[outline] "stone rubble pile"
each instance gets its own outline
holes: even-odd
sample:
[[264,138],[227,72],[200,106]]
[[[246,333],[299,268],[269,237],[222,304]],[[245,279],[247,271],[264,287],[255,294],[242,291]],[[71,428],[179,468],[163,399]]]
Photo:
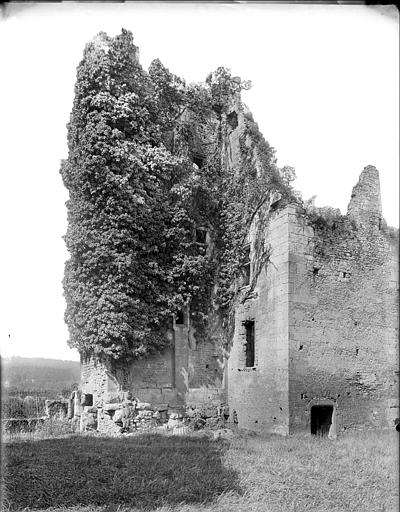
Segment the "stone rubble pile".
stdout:
[[74,413],[75,421],[78,414],[81,431],[97,430],[102,433],[114,435],[126,433],[155,431],[178,435],[184,435],[191,431],[205,429],[217,430],[225,429],[229,416],[229,409],[223,405],[208,405],[193,407],[171,407],[167,404],[154,405],[141,401],[129,392],[117,393],[108,393],[102,406],[94,406],[88,396],[80,393],[80,408],[76,403],[76,398],[79,393],[75,391],[77,395],[73,397],[75,402]]
[[223,437],[229,437],[231,430],[226,428],[229,420],[229,408],[223,404],[216,405],[210,404],[205,405],[172,407],[168,404],[153,405],[149,403],[140,401],[129,392],[122,392],[106,393],[103,405],[93,405],[93,395],[74,390],[69,400],[46,401],[46,417],[68,418],[81,432],[98,431],[104,434],[115,435],[139,432],[161,432],[176,435],[184,435],[190,432],[205,429],[213,431],[214,438]]

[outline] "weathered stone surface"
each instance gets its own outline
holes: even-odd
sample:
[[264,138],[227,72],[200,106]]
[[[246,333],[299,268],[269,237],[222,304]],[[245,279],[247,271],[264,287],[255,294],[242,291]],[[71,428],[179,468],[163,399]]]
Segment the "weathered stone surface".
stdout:
[[174,412],[171,412],[169,415],[169,419],[174,420],[183,418],[183,414]]
[[[250,229],[248,235],[252,273],[258,262],[257,247],[268,248],[268,253],[252,288],[242,285],[234,314],[234,335],[227,352],[223,350],[221,320],[211,304],[205,333],[212,332],[212,336],[194,332],[189,306],[182,313],[183,323],[174,322],[166,337],[172,344],[160,354],[144,357],[128,364],[82,358],[82,393],[93,394],[93,404],[111,413],[99,415],[98,430],[112,433],[116,427],[109,406],[124,401],[129,408],[134,406],[133,396],[138,398],[137,411],[155,411],[161,414],[137,415],[135,426],[150,421],[165,421],[169,412],[167,427],[176,429],[187,405],[186,414],[194,428],[215,427],[228,418],[230,423],[249,430],[283,434],[311,431],[313,414],[321,407],[332,408],[331,424],[338,430],[353,427],[388,427],[400,416],[398,394],[398,243],[395,234],[386,227],[382,215],[378,170],[367,165],[352,192],[347,217],[342,217],[332,208],[306,210],[295,201],[288,205],[280,192],[274,189]],[[244,160],[251,161],[256,174],[264,167],[258,143],[248,128],[249,112],[237,97],[219,119],[211,119],[207,125],[194,126],[196,147],[188,147],[188,154],[196,154],[195,149],[203,148],[203,158],[215,151],[215,139],[222,134],[225,151],[220,155],[222,163],[234,174],[239,171]],[[254,360],[251,366],[245,354],[251,338],[249,327],[254,322]],[[267,222],[259,235],[256,224],[264,215]],[[208,234],[207,251],[217,242]],[[82,414],[75,399],[74,416]]]
[[153,417],[153,412],[150,410],[139,410],[137,416],[138,419],[149,419]]
[[97,407],[93,406],[86,406],[85,408],[84,406],[84,411],[88,413],[98,414],[97,413]]
[[142,402],[137,402],[136,407],[136,409],[140,411],[141,410],[147,410],[151,411],[152,409],[152,405],[150,403]]
[[132,392],[130,391],[126,391],[122,392],[122,400],[125,401],[133,401],[134,398]]
[[122,403],[107,403],[103,405],[103,409],[106,413],[107,412],[115,411],[122,408]]
[[168,423],[167,421],[167,426],[170,430],[171,429],[178,427],[183,426],[183,422],[181,419],[177,419],[169,418]]
[[113,418],[114,423],[120,423],[122,427],[122,422],[124,417],[126,416],[124,412],[124,410],[121,409],[115,410]]
[[158,405],[154,405],[153,408],[156,411],[163,412],[168,410],[168,404],[156,404]]
[[87,416],[87,427],[92,429],[96,429],[97,427],[97,414],[89,413]]

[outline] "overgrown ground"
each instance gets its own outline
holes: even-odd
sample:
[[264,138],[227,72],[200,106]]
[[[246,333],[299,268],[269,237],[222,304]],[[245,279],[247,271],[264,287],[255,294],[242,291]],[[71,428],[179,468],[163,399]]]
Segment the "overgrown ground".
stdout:
[[270,512],[341,512],[348,511],[373,512],[398,510],[398,432],[384,432],[347,433],[335,441],[313,437],[290,437],[239,435],[228,441],[210,439],[206,437],[186,437],[155,435],[141,435],[124,438],[77,436],[65,438],[6,443],[3,448],[6,495],[3,488],[3,510],[31,509],[52,511],[101,512],[148,510],[162,512]]

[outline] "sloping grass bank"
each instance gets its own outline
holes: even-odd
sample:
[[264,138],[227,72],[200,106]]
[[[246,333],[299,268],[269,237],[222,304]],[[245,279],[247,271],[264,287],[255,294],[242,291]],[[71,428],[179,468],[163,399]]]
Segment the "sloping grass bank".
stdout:
[[141,435],[125,438],[76,437],[25,442],[10,443],[4,446],[6,497],[3,509],[20,510],[24,508],[49,511],[100,512],[147,510],[163,512],[241,512],[245,511],[266,512],[340,512],[351,511],[374,512],[398,510],[398,432],[384,432],[347,433],[334,441],[323,438],[307,437],[289,437],[240,435],[228,442],[222,440],[214,441],[204,437],[182,437],[155,435]]

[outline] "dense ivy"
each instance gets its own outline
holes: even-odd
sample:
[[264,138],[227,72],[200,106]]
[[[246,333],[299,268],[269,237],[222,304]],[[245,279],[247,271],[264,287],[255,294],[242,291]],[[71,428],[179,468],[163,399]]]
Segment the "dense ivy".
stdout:
[[[227,116],[232,105],[240,106],[240,90],[250,87],[223,67],[209,75],[204,85],[187,85],[156,60],[150,66],[148,74],[140,66],[131,34],[125,30],[113,39],[101,32],[87,47],[78,68],[74,102],[68,129],[69,156],[61,165],[61,176],[69,192],[66,243],[71,256],[65,267],[64,287],[67,304],[65,317],[70,331],[70,344],[82,353],[129,359],[160,350],[168,343],[166,332],[175,313],[190,303],[193,324],[199,336],[205,332],[210,311],[218,309],[221,319],[229,318],[237,295],[236,285],[245,256],[244,250],[250,226],[257,216],[259,230],[265,217],[262,207],[273,190],[280,190],[281,195],[288,196],[292,191],[286,178],[291,172],[279,172],[273,150],[262,137],[255,122],[247,115],[241,141],[242,159],[239,170],[227,165]],[[208,233],[208,247],[197,239],[201,228]],[[259,246],[259,262],[269,254],[267,248]],[[254,150],[262,164],[258,171],[254,166]],[[251,145],[246,144],[246,135],[250,135]]]

